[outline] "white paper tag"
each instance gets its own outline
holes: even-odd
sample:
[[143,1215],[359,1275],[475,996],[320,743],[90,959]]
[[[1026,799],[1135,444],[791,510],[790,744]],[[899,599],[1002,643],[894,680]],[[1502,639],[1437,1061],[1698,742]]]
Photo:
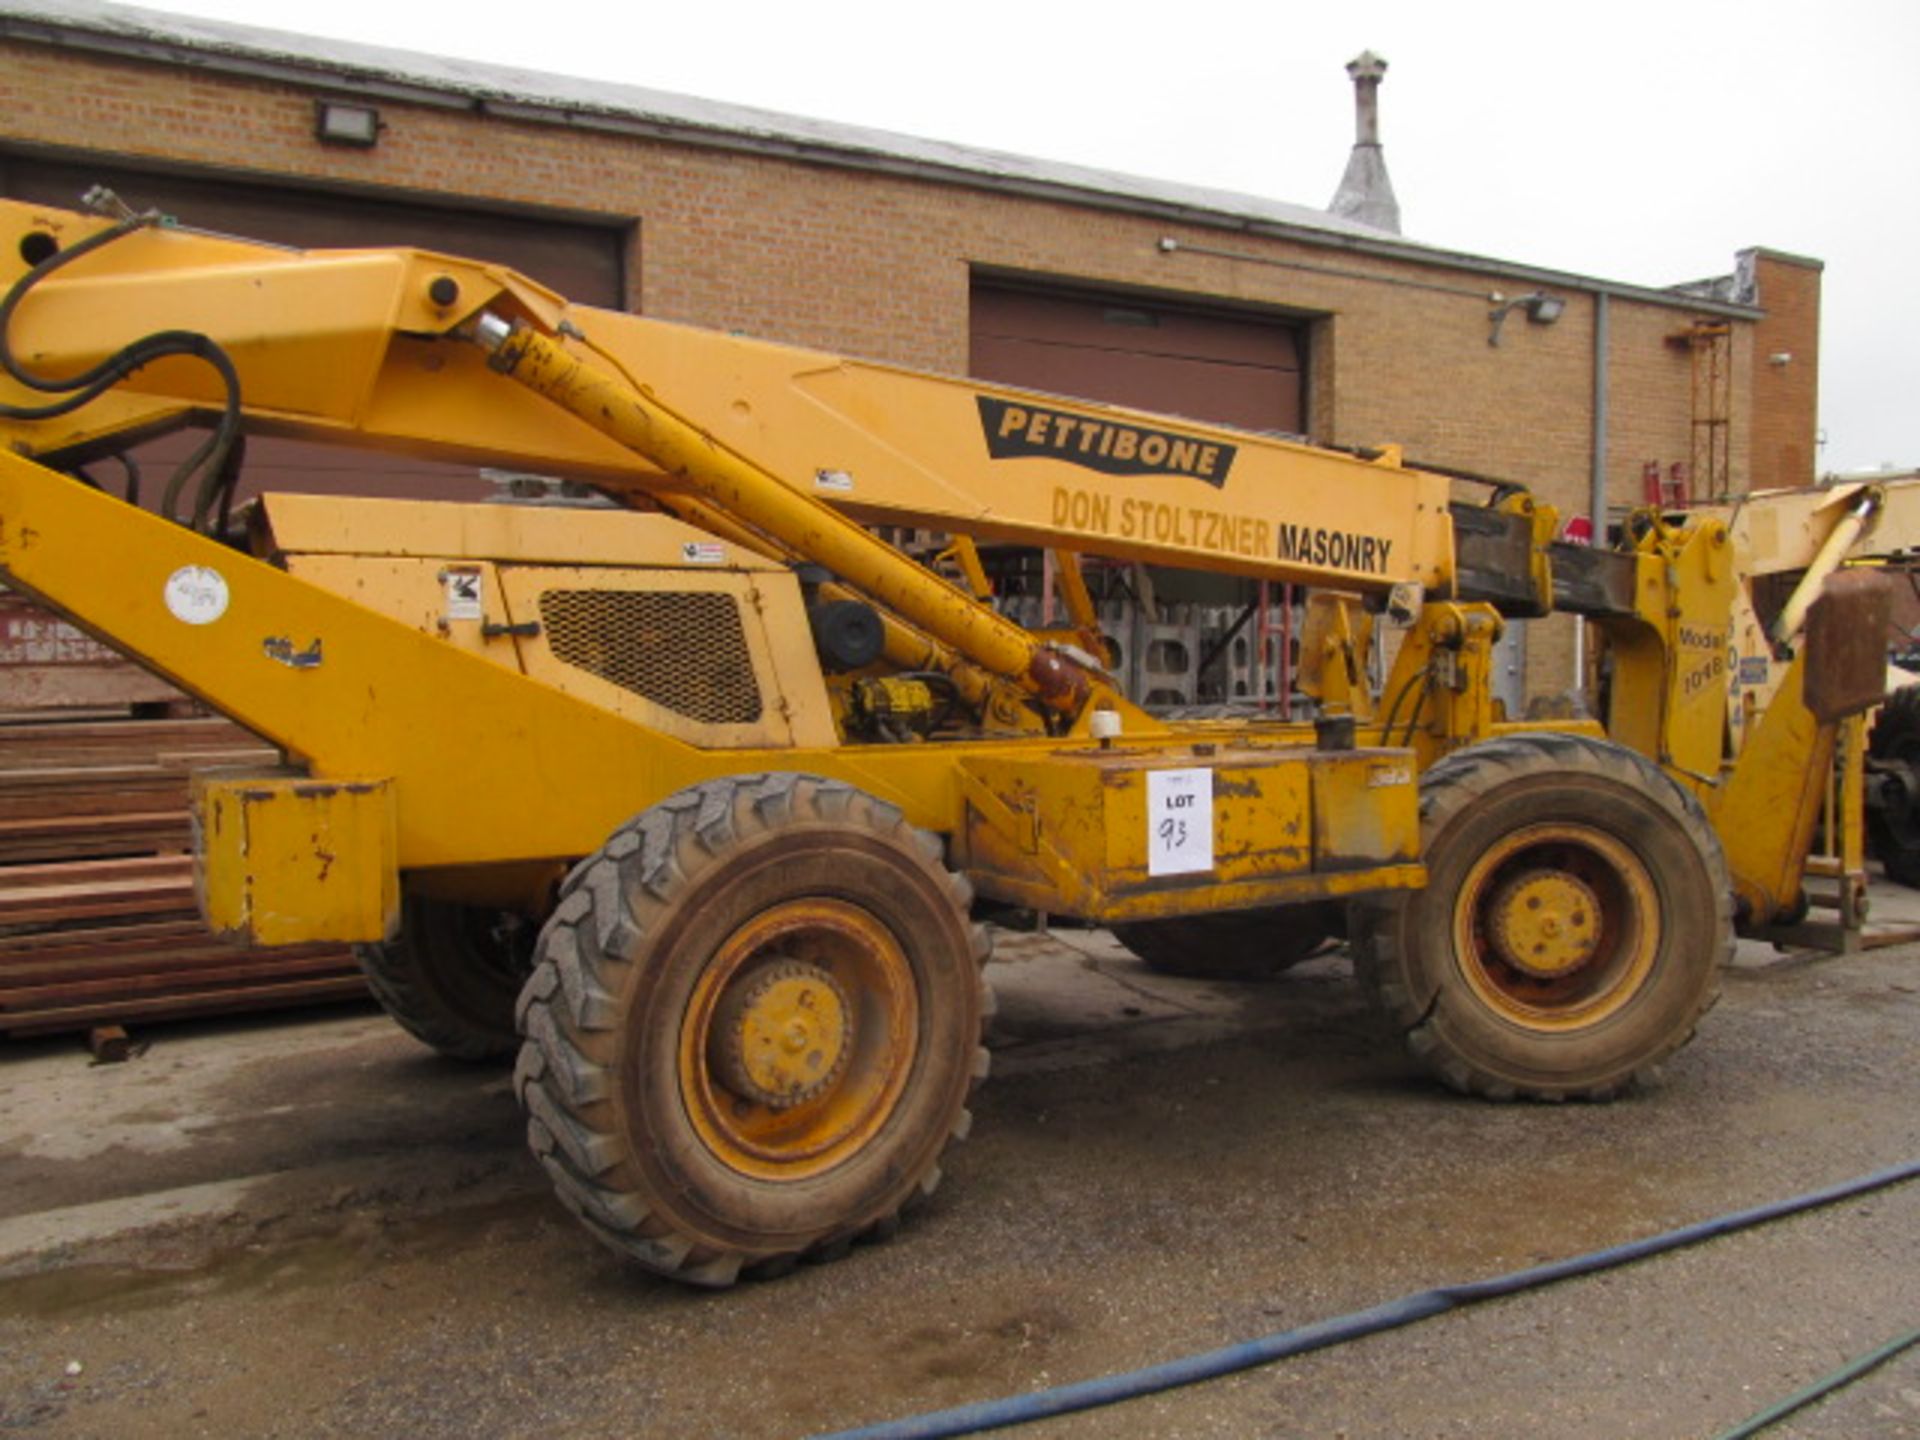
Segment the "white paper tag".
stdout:
[[702,542],[684,542],[681,548],[683,562],[687,564],[718,565],[725,563],[725,550],[723,544]]
[[208,567],[188,566],[177,569],[170,575],[164,586],[164,600],[169,611],[182,622],[193,625],[206,625],[218,620],[226,613],[230,599],[228,585],[220,573]]
[[1174,875],[1211,871],[1213,866],[1212,770],[1204,768],[1148,772],[1148,871],[1150,876]]

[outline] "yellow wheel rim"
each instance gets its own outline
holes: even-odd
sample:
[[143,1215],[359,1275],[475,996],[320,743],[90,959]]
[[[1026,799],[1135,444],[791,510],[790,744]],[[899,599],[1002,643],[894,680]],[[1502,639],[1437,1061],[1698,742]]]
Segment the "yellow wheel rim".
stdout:
[[697,980],[681,1025],[678,1067],[682,1098],[694,1128],[712,1155],[737,1172],[761,1179],[797,1180],[826,1171],[859,1151],[888,1122],[906,1085],[917,1052],[918,1004],[911,964],[890,930],[867,911],[839,900],[806,899],[774,906],[742,924],[722,943]]
[[1646,982],[1659,947],[1661,924],[1657,890],[1646,866],[1630,848],[1606,833],[1585,825],[1548,823],[1523,828],[1501,838],[1473,863],[1460,889],[1453,916],[1453,947],[1460,973],[1476,996],[1501,1018],[1530,1029],[1559,1033],[1595,1024],[1624,1007]]
[[851,1055],[852,1005],[830,969],[812,963],[788,960],[763,965],[729,983],[716,1011],[709,1037],[709,1063],[726,1091],[776,1110],[786,1110],[823,1096],[837,1082]]

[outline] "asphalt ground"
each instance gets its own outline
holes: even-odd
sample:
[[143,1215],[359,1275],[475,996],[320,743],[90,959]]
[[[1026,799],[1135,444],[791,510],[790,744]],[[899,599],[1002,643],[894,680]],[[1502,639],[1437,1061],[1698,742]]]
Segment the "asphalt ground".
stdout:
[[[941,1190],[889,1243],[719,1295],[688,1291],[626,1268],[576,1229],[527,1155],[506,1074],[441,1062],[368,1009],[149,1030],[135,1060],[96,1067],[72,1038],[0,1048],[0,1432],[46,1436],[794,1436],[1066,1383],[1320,1320],[1408,1293],[1596,1249],[1920,1157],[1920,947],[1811,960],[1744,943],[1719,1005],[1656,1088],[1611,1105],[1490,1105],[1436,1089],[1379,1033],[1338,954],[1242,988],[1154,976],[1099,931],[1000,935],[993,1072]],[[1908,1184],[1666,1257],[1123,1406],[1027,1426],[1040,1436],[1708,1437],[1920,1321],[1920,1184]],[[1827,1439],[1920,1436],[1920,1351],[1910,1351],[1767,1434]],[[1878,913],[1920,907],[1896,891]]]

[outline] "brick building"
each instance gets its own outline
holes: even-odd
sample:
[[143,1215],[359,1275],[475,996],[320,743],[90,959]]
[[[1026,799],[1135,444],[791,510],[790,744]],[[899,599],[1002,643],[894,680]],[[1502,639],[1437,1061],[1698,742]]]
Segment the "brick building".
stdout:
[[[94,182],[203,226],[306,245],[408,243],[501,259],[581,300],[909,365],[976,374],[1352,445],[1402,444],[1409,458],[1526,483],[1566,513],[1586,512],[1597,488],[1611,510],[1643,502],[1653,481],[1695,493],[1812,483],[1820,264],[1755,248],[1723,278],[1662,291],[1442,250],[1325,211],[611,85],[198,21],[88,0],[0,0],[0,191],[66,206]],[[1528,689],[1566,685],[1570,629],[1558,620],[1531,627]]]

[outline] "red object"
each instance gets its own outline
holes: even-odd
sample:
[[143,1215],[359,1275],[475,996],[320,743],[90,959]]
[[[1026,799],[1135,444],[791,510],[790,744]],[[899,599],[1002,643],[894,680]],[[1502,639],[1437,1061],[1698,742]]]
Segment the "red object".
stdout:
[[1686,462],[1675,462],[1663,472],[1662,463],[1656,460],[1644,461],[1642,474],[1645,504],[1666,510],[1685,509],[1691,501],[1688,483]]
[[1686,462],[1673,462],[1669,469],[1666,504],[1670,508],[1684,508],[1691,503],[1692,497],[1687,466]]
[[1576,514],[1569,517],[1563,527],[1560,539],[1566,543],[1590,546],[1593,542],[1593,524],[1590,516],[1583,514]]

